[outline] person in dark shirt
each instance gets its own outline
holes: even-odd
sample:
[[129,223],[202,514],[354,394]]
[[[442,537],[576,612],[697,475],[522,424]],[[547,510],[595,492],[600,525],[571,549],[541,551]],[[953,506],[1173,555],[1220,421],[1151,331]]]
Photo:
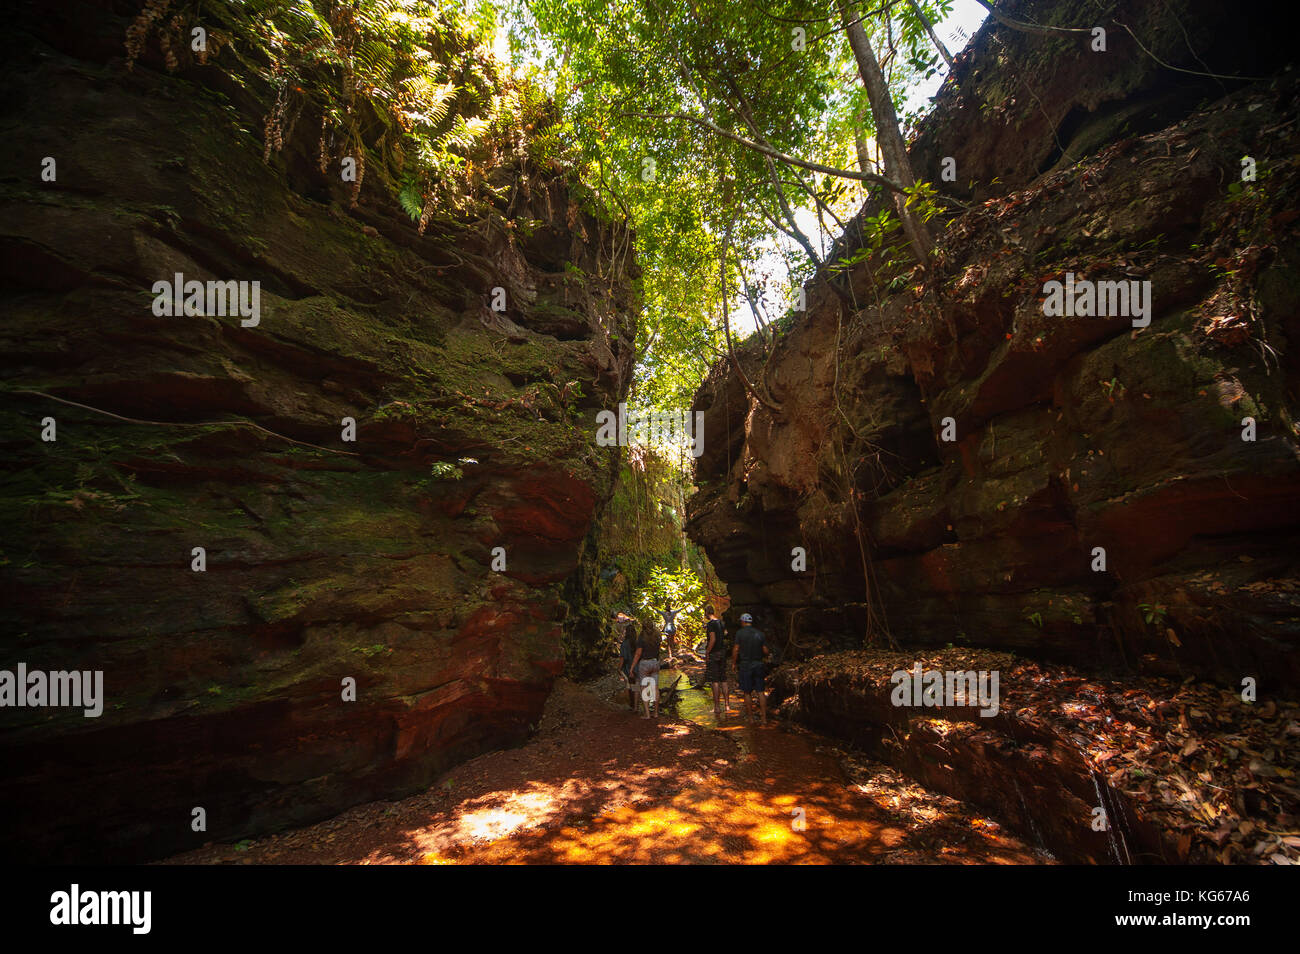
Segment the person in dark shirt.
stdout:
[[726,635],[725,624],[718,618],[712,605],[706,605],[705,612],[707,619],[706,627],[707,643],[705,653],[706,660],[704,681],[711,683],[715,716],[720,725],[724,720],[729,707],[729,686],[727,680]]
[[650,711],[653,702],[656,719],[658,715],[658,675],[660,668],[659,660],[661,636],[656,626],[647,621],[643,624],[640,639],[638,640],[632,664],[640,685],[642,701],[645,707],[643,718],[651,718]]
[[746,612],[739,618],[743,626],[736,632],[732,654],[732,662],[737,668],[740,690],[744,698],[746,723],[752,720],[754,696],[758,696],[762,724],[767,725],[766,706],[766,696],[764,690],[764,660],[769,654],[763,633],[752,626],[752,616]]
[[618,612],[615,623],[615,629],[620,639],[620,672],[626,680],[630,710],[635,711],[637,695],[637,682],[632,664],[636,648],[636,637],[635,620],[625,612]]

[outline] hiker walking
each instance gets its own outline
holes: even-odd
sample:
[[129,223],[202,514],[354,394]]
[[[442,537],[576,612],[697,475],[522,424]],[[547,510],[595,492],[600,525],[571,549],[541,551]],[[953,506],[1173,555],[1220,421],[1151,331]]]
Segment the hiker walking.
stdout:
[[658,675],[660,668],[660,633],[654,625],[648,621],[643,624],[640,637],[637,642],[632,664],[635,672],[645,711],[643,718],[650,718],[650,710],[653,702],[656,719],[659,713],[658,704]]
[[663,634],[667,639],[669,652],[668,657],[670,664],[673,660],[677,649],[675,620],[681,611],[672,609],[671,604],[665,604],[665,608],[659,612],[663,619]]
[[729,706],[729,686],[727,678],[726,637],[725,625],[716,613],[712,604],[705,606],[707,643],[705,651],[706,660],[704,681],[711,684],[715,716],[719,723],[724,722]]
[[763,726],[767,724],[766,707],[766,696],[764,690],[764,660],[769,654],[763,633],[752,626],[753,618],[748,612],[739,617],[742,625],[735,635],[732,660],[737,669],[740,690],[744,698],[746,723],[752,721],[754,695],[757,694]]
[[619,634],[620,644],[620,672],[626,681],[630,711],[635,711],[638,690],[637,680],[633,663],[636,651],[636,635],[635,620],[625,612],[618,612],[615,621],[615,631]]

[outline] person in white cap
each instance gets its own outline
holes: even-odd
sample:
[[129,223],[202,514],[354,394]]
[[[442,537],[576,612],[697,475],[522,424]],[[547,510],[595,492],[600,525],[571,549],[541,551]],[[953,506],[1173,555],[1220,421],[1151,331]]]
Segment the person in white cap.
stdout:
[[767,725],[766,706],[766,696],[764,690],[764,658],[770,655],[765,643],[764,633],[752,626],[753,618],[748,612],[739,617],[742,625],[735,635],[732,653],[732,664],[738,669],[739,687],[745,702],[745,714],[746,722],[752,721],[754,697],[757,694],[762,724]]

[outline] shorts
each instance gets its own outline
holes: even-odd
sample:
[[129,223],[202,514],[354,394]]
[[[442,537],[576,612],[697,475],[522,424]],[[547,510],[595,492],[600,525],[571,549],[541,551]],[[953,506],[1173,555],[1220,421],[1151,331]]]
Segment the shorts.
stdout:
[[763,662],[739,663],[738,669],[739,679],[739,688],[742,693],[759,692],[764,691],[764,673],[765,667]]
[[711,683],[728,682],[727,675],[726,657],[722,654],[717,654],[706,657],[706,663],[704,677],[704,682]]
[[648,676],[657,679],[657,675],[660,670],[660,663],[658,659],[643,659],[638,664],[638,681]]

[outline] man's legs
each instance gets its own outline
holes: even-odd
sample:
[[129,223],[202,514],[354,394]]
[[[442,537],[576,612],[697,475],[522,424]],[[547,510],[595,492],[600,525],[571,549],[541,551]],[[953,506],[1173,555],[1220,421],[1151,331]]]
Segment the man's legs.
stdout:
[[648,662],[642,662],[640,670],[640,688],[641,696],[645,709],[645,718],[650,718],[650,709],[653,700],[656,718],[658,714],[658,663],[655,659]]
[[741,662],[738,667],[739,688],[743,697],[744,715],[747,723],[753,720],[753,696],[755,688],[754,679],[754,669],[751,663]]

